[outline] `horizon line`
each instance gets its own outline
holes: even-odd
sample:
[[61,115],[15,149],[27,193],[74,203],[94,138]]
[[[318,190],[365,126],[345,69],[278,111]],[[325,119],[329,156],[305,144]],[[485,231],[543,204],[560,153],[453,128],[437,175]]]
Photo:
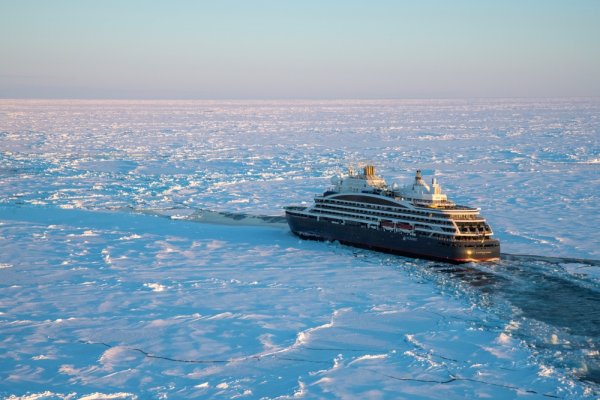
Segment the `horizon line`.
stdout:
[[265,98],[255,97],[223,98],[216,97],[212,98],[162,98],[158,97],[154,98],[121,98],[117,97],[113,98],[105,97],[4,97],[0,96],[0,101],[102,101],[386,101],[417,100],[506,100],[511,99],[534,100],[569,99],[600,99],[600,95],[595,96],[463,96],[431,97],[370,97],[366,98],[344,97],[325,97],[321,98],[313,97],[279,97]]

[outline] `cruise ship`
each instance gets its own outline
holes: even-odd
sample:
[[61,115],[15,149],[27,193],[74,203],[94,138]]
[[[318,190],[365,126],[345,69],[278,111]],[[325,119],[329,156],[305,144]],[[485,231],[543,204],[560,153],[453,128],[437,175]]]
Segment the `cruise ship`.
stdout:
[[308,207],[292,206],[285,208],[286,218],[292,232],[302,238],[319,240],[336,241],[349,245],[414,257],[458,263],[499,260],[500,256],[500,242],[493,237],[492,229],[479,213],[480,209],[456,204],[448,199],[435,178],[428,185],[422,178],[421,171],[417,170],[413,183],[400,188],[396,183],[389,187],[385,180],[375,174],[375,167],[367,164],[360,173],[350,168],[347,174],[335,176],[331,179],[332,187],[314,199],[314,204]]

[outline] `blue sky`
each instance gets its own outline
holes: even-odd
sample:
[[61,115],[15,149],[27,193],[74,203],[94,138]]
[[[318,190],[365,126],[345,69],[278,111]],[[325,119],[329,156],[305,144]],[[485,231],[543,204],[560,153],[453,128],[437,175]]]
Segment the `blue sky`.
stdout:
[[309,1],[232,1],[152,1],[0,0],[0,98],[196,98],[200,99],[331,98],[415,98],[600,96],[600,0],[541,1],[532,0],[474,1],[458,0],[382,1]]

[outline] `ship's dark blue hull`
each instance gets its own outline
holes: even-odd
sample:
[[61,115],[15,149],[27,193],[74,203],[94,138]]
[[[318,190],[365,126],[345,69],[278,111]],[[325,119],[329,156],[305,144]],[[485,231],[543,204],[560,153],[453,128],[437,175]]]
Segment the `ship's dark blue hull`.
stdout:
[[308,239],[332,241],[336,240],[343,244],[414,257],[438,260],[459,263],[464,262],[497,260],[500,256],[500,245],[498,240],[488,238],[483,241],[447,241],[418,235],[414,232],[406,232],[390,231],[380,228],[370,228],[363,224],[342,223],[322,218],[309,217],[293,211],[286,211],[286,218],[292,232],[300,237]]

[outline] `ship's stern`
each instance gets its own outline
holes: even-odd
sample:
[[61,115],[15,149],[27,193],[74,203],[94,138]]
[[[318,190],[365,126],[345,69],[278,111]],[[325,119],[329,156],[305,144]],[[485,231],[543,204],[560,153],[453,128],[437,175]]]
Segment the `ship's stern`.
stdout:
[[499,240],[493,239],[486,239],[485,241],[474,243],[462,243],[457,245],[455,254],[453,256],[453,261],[458,262],[475,262],[496,261],[500,259],[500,244]]

